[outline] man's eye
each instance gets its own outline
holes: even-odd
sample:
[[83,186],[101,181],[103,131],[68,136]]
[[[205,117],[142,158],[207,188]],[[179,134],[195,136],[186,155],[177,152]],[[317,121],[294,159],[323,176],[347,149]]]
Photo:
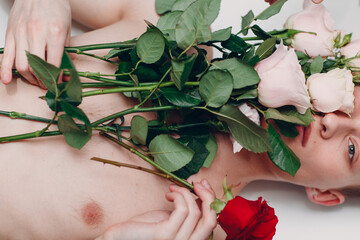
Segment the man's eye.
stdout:
[[350,139],[349,140],[348,150],[349,156],[351,161],[353,161],[353,158],[355,154],[355,147],[353,143],[352,143]]

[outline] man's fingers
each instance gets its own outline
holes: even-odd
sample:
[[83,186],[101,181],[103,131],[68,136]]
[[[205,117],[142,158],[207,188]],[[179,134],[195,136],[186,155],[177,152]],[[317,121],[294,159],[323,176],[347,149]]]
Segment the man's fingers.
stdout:
[[1,81],[5,84],[9,84],[12,80],[12,68],[14,64],[15,56],[15,41],[12,34],[8,34],[6,38],[4,50],[3,58],[2,58],[0,75]]
[[64,51],[64,46],[69,43],[68,42],[68,34],[70,33],[64,34],[62,34],[63,28],[65,28],[61,25],[55,25],[50,28],[47,43],[47,60],[49,63],[59,67],[61,62],[63,53]]
[[171,214],[169,218],[166,222],[164,227],[168,230],[163,233],[166,235],[171,236],[175,236],[178,231],[185,220],[188,214],[188,210],[187,205],[185,200],[181,194],[177,192],[170,192],[165,195],[167,200],[173,202],[175,206],[174,210]]
[[215,194],[213,190],[207,181],[208,180],[203,180],[199,183],[194,184],[194,189],[196,193],[199,197],[202,202],[201,206],[202,210],[202,216],[194,232],[190,239],[192,240],[201,239],[207,239],[216,226],[217,225],[217,221],[216,212],[212,209],[211,209],[210,205],[215,199]]
[[17,41],[16,46],[17,46],[16,53],[15,63],[15,67],[24,78],[32,84],[36,85],[38,84],[38,80],[30,73],[30,71],[26,55],[26,51],[28,50],[27,41],[26,43],[24,42]]
[[311,0],[315,3],[318,4],[322,2],[324,0]]
[[194,197],[190,192],[189,190],[175,185],[171,185],[170,188],[171,191],[180,193],[183,197],[187,205],[188,211],[187,217],[186,218],[180,229],[177,234],[175,239],[189,239],[189,238],[194,230],[201,216],[201,212],[196,202]]

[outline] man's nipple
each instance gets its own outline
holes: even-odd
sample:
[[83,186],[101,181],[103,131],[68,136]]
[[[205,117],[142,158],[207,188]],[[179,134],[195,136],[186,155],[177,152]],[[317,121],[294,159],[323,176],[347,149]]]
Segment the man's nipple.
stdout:
[[103,210],[100,206],[99,204],[94,201],[92,201],[87,203],[82,207],[81,211],[81,215],[82,219],[86,224],[90,226],[95,227],[103,223],[104,219],[104,215]]

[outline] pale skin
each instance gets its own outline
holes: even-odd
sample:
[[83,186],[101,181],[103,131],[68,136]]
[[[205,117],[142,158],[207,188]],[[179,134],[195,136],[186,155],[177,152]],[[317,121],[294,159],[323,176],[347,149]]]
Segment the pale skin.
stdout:
[[[67,146],[62,137],[52,137],[0,145],[0,181],[2,185],[0,193],[0,210],[6,218],[0,218],[0,239],[94,239],[120,239],[124,236],[138,236],[142,232],[145,239],[205,239],[214,225],[214,212],[205,207],[214,199],[215,193],[220,199],[222,195],[221,181],[226,176],[236,195],[247,183],[261,179],[285,181],[306,186],[310,197],[313,201],[327,205],[340,204],[345,198],[335,189],[359,183],[359,175],[354,164],[349,168],[348,142],[341,142],[350,137],[357,147],[359,133],[355,126],[359,123],[360,114],[355,111],[351,119],[342,114],[329,114],[312,124],[312,133],[308,144],[304,148],[300,139],[286,140],[302,160],[303,167],[294,178],[279,170],[263,155],[256,155],[244,150],[234,156],[231,143],[227,135],[217,134],[218,150],[215,160],[210,169],[203,169],[188,180],[195,183],[195,191],[203,202],[201,209],[196,208],[190,193],[181,188],[170,186],[169,182],[156,176],[130,169],[114,167],[91,161],[91,157],[96,156],[147,167],[146,163],[124,150],[95,134],[89,144],[79,151]],[[21,112],[50,118],[52,114],[46,105],[38,96],[44,95],[45,91],[17,79],[12,84],[0,87],[0,109]],[[110,26],[72,38],[69,45],[80,45],[106,41],[110,42],[129,39],[143,32],[146,28],[138,15],[128,21],[116,21]],[[81,106],[88,114],[92,121],[114,112],[128,108],[135,103],[120,95],[107,95],[100,97],[85,98]],[[0,131],[2,136],[33,131],[43,128],[43,124],[0,117],[0,126],[7,126]],[[78,57],[74,61],[79,71],[89,71],[107,73],[114,73],[114,65]],[[325,144],[331,144],[337,147],[336,154],[341,149],[342,155],[334,157],[334,153],[329,152]],[[223,233],[217,227],[214,239],[224,239]],[[326,152],[317,157],[313,152],[319,152],[319,148]],[[143,114],[149,119],[154,118],[153,114]],[[200,179],[207,179],[214,190],[208,187],[207,182]],[[170,214],[161,210],[171,210],[176,209]],[[155,20],[155,14],[146,19]],[[119,31],[120,27],[131,31]],[[326,161],[320,161],[327,155]],[[358,88],[355,94],[359,95]]]

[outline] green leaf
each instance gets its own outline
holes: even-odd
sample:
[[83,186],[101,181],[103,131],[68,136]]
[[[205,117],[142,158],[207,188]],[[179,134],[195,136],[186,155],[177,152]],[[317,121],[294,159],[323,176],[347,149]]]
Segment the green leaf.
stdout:
[[168,42],[169,41],[175,41],[175,29],[180,17],[182,13],[181,11],[177,11],[173,12],[170,12],[166,14],[159,18],[158,23],[157,21],[157,26],[165,36],[167,35]]
[[65,86],[64,90],[66,94],[72,101],[81,103],[82,99],[82,88],[79,76],[78,75],[77,71],[69,56],[66,52],[63,53],[62,62],[60,68],[62,69],[66,69],[70,71],[70,80]]
[[220,8],[220,0],[197,0],[190,5],[183,13],[180,17],[178,24],[176,27],[175,32],[176,41],[181,49],[186,49],[191,46],[196,45],[203,42],[207,42],[211,40],[211,35],[210,26],[216,18],[219,12]]
[[235,94],[236,94],[237,97],[235,99],[236,101],[240,101],[246,99],[253,99],[258,97],[258,92],[256,88],[254,89],[240,89],[240,91],[239,92],[235,91],[234,90],[232,95]]
[[232,27],[229,27],[225,29],[216,30],[218,31],[213,32],[211,38],[211,42],[221,42],[225,41],[229,39],[231,35]]
[[321,73],[321,72],[323,68],[323,60],[321,56],[316,57],[312,62],[311,61],[310,68],[311,74]]
[[201,97],[196,89],[192,89],[188,91],[179,91],[173,88],[160,88],[160,91],[169,102],[174,105],[180,107],[185,107],[183,108],[189,107],[193,107],[199,105],[202,101]]
[[148,122],[144,117],[137,115],[132,118],[131,123],[130,135],[132,140],[136,143],[138,144],[139,143],[145,146],[148,133]]
[[267,109],[264,116],[266,120],[270,119],[274,119],[283,121],[291,123],[298,124],[303,126],[307,126],[314,120],[312,116],[310,108],[304,113],[306,114],[301,114],[293,107],[286,107],[277,109],[269,108]]
[[127,75],[120,75],[116,76],[116,79],[120,81],[126,81],[131,80],[130,76],[126,74],[127,73],[128,73],[132,70],[131,63],[132,62],[126,61],[121,61],[118,66],[117,71],[116,69],[115,74],[125,74]]
[[271,35],[262,29],[257,25],[255,25],[251,27],[252,32],[258,37],[262,39],[263,40],[265,40],[269,38],[272,38],[272,35]]
[[172,7],[176,1],[177,0],[156,0],[155,5],[156,12],[160,15],[161,15],[169,11],[171,11]]
[[192,54],[189,58],[188,56],[185,60],[180,60],[172,59],[171,62],[173,69],[171,73],[171,78],[177,88],[180,90],[183,88],[185,83],[188,79],[191,73],[194,64],[196,59],[196,55]]
[[108,54],[103,57],[108,60],[108,59],[112,58],[117,57],[122,54],[128,52],[129,52],[133,49],[131,48],[126,48],[122,49],[111,49]]
[[288,173],[294,177],[296,173],[300,167],[300,161],[296,155],[294,153],[283,141],[280,136],[272,125],[271,122],[268,127],[268,130],[270,138],[270,143],[273,149],[273,151],[272,152],[268,152],[269,157],[278,168]]
[[281,9],[284,4],[287,0],[278,0],[273,4],[271,5],[258,15],[254,18],[257,20],[265,20],[275,15],[280,12]]
[[85,113],[79,108],[68,103],[64,101],[60,101],[60,104],[62,109],[66,114],[83,122],[90,128],[86,129],[91,131],[91,130],[90,122]]
[[156,82],[160,80],[160,76],[158,72],[156,71],[157,69],[157,67],[153,67],[152,65],[143,64],[139,64],[137,68],[134,72],[133,74],[134,74],[138,77],[138,81],[141,82]]
[[194,151],[194,153],[193,157],[190,162],[180,169],[176,171],[172,172],[176,175],[181,178],[186,179],[190,177],[192,175],[198,173],[198,172],[203,165],[205,160],[209,154],[209,152],[204,145],[194,138],[192,138],[188,144],[187,146]]
[[209,153],[207,157],[204,162],[203,167],[209,168],[216,155],[217,151],[217,143],[215,138],[213,134],[211,132],[208,140],[205,145],[206,149],[210,152]]
[[169,171],[173,172],[183,167],[191,161],[194,155],[194,151],[190,148],[181,143],[168,135],[162,134],[157,136],[151,141],[149,145],[149,149],[154,158],[155,162]]
[[138,55],[141,60],[145,63],[150,64],[157,62],[162,56],[164,52],[165,46],[165,41],[161,32],[156,30],[150,30],[152,31],[148,31],[142,35],[141,35],[136,44],[137,55]]
[[230,97],[233,87],[233,79],[230,73],[222,70],[213,70],[207,72],[202,78],[199,85],[199,90],[200,94],[203,98],[208,106],[216,108],[220,107],[226,103]]
[[173,6],[171,11],[173,12],[174,11],[185,11],[189,6],[191,4],[197,0],[176,0],[176,1]]
[[226,70],[232,74],[233,80],[234,88],[237,89],[243,88],[247,86],[255,85],[255,84],[259,83],[260,79],[257,73],[252,66],[246,64],[239,59],[237,58],[229,58],[231,59],[227,59],[213,62],[213,66],[209,69],[219,69]]
[[242,16],[242,20],[241,25],[242,33],[245,35],[247,35],[248,31],[249,30],[245,28],[248,28],[253,21],[254,19],[254,14],[252,10],[251,10],[244,16]]
[[26,52],[26,54],[29,64],[31,67],[36,76],[40,79],[47,89],[53,93],[54,95],[58,95],[57,82],[58,78],[61,71],[59,68],[53,65],[48,63],[39,57],[28,52]]
[[66,114],[62,114],[64,115],[59,116],[58,123],[58,127],[59,129],[63,134],[67,143],[71,146],[75,148],[80,149],[90,140],[91,136],[92,135],[87,132],[86,132],[79,128],[72,118],[72,117]]
[[301,51],[296,51],[297,58],[300,60],[304,59],[308,60],[309,58],[309,56],[305,53]]
[[226,123],[232,135],[236,140],[240,144],[246,149],[255,153],[259,153],[269,151],[272,149],[270,145],[269,138],[267,131],[261,127],[256,124],[248,118],[236,107],[228,104],[222,107],[217,115],[219,120]]
[[281,135],[288,138],[295,138],[299,133],[297,129],[295,124],[279,120],[274,120],[277,127]]
[[236,35],[232,34],[231,34],[230,38],[226,41],[221,43],[222,47],[223,47],[233,52],[238,53],[245,53],[248,47],[249,47],[247,43],[241,38]]
[[276,43],[276,38],[268,38],[257,48],[256,53],[259,57],[261,61],[262,60],[268,57],[274,52]]

